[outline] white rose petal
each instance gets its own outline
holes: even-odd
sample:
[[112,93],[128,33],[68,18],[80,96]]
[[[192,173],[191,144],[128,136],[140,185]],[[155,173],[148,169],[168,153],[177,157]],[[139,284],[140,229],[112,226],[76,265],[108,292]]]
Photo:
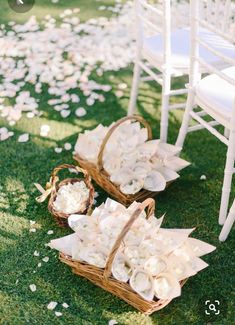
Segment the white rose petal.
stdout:
[[58,317],[62,316],[63,314],[61,312],[55,311],[55,315]]
[[110,320],[108,324],[109,325],[114,325],[119,323],[115,320]]
[[72,145],[69,143],[65,143],[64,146],[65,150],[71,150],[72,149]]
[[120,83],[118,86],[119,89],[122,90],[126,89],[127,88],[127,84],[125,83]]
[[18,139],[18,143],[19,142],[23,143],[28,141],[29,139],[29,134],[27,133],[20,135]]
[[78,117],[82,117],[86,115],[87,114],[86,110],[82,107],[78,108],[75,112],[76,116]]
[[44,257],[42,260],[42,261],[47,263],[49,261],[49,257]]
[[58,147],[57,147],[53,150],[57,153],[61,153],[62,152],[62,148]]
[[35,284],[30,284],[29,287],[32,292],[35,292],[37,289]]
[[50,310],[54,310],[56,307],[58,303],[54,301],[52,301],[47,305],[47,309]]
[[49,235],[53,234],[55,232],[52,230],[50,230],[46,233]]
[[42,266],[42,263],[40,261],[37,266],[40,267]]
[[32,228],[28,231],[32,232],[36,232],[36,228]]
[[69,305],[67,303],[63,303],[62,306],[65,308],[69,308]]
[[60,113],[63,118],[67,118],[70,114],[71,112],[72,111],[68,110],[63,109]]
[[37,257],[38,256],[41,254],[39,252],[35,250],[33,255]]
[[201,175],[200,180],[206,180],[207,179],[206,175]]

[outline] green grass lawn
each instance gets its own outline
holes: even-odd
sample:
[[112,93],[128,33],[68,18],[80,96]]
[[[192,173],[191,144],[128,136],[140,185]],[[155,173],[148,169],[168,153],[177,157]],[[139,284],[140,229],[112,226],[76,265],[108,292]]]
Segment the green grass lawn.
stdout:
[[[198,307],[202,298],[214,293],[215,298],[225,297],[228,308],[226,317],[222,320],[212,323],[218,325],[234,325],[234,252],[235,236],[233,230],[226,242],[221,244],[218,239],[221,228],[218,224],[218,216],[226,151],[225,146],[205,131],[189,134],[182,157],[193,163],[182,174],[180,179],[156,198],[157,204],[157,217],[166,212],[164,227],[186,228],[197,227],[193,235],[216,246],[217,250],[203,258],[210,266],[194,277],[190,278],[183,289],[182,296],[176,299],[164,309],[149,316],[143,315],[121,300],[90,283],[86,279],[73,275],[67,266],[59,262],[57,253],[44,246],[50,239],[65,235],[71,231],[58,228],[47,210],[46,202],[40,205],[35,202],[35,197],[39,194],[32,183],[37,182],[44,185],[49,178],[51,170],[58,164],[73,162],[71,152],[63,151],[60,155],[54,152],[55,145],[62,146],[66,141],[75,144],[78,132],[95,127],[99,122],[107,125],[125,115],[129,98],[132,70],[132,66],[119,72],[107,73],[96,79],[102,83],[111,83],[113,91],[105,95],[106,101],[87,108],[88,115],[76,119],[74,113],[64,120],[47,105],[48,95],[41,98],[40,109],[44,112],[42,116],[29,120],[24,117],[13,127],[8,128],[16,132],[14,137],[0,143],[0,273],[0,325],[21,325],[25,324],[50,325],[58,324],[85,325],[108,324],[109,320],[114,319],[120,324],[133,325],[171,325],[205,324],[202,317],[204,310]],[[49,13],[57,17],[65,8],[80,7],[82,20],[105,13],[96,10],[102,4],[112,4],[114,1],[70,0],[61,0],[56,6],[45,0],[39,0],[30,13],[22,15],[13,13],[7,6],[7,1],[2,1],[0,15],[0,24],[12,20],[22,22],[32,13],[40,18]],[[160,88],[153,83],[141,85],[138,105],[139,111],[150,123],[155,137],[159,137],[160,97]],[[182,113],[171,114],[170,121],[169,142],[174,143],[181,121]],[[65,302],[71,306],[67,309],[56,308],[64,313],[62,317],[57,317],[45,307],[50,301]],[[129,85],[122,98],[118,98],[113,94],[120,82],[125,82]],[[52,128],[48,138],[40,138],[39,133],[40,126],[46,123]],[[30,133],[30,142],[18,144],[16,136],[24,132]],[[29,220],[36,220],[38,229],[35,233],[29,232]],[[108,195],[98,188],[99,195],[98,203],[103,202]],[[50,258],[48,263],[42,262],[42,267],[38,269],[37,265],[45,255]],[[33,293],[29,290],[29,284],[37,284],[37,291]],[[35,249],[41,253],[39,257],[32,256]],[[207,181],[199,181],[202,174],[207,176]],[[70,109],[74,112],[78,105],[72,104]],[[52,236],[46,233],[51,229],[55,232]],[[0,125],[5,126],[6,122],[0,118]],[[83,97],[80,105],[85,107],[85,101]],[[233,185],[233,197],[235,197],[235,189]]]

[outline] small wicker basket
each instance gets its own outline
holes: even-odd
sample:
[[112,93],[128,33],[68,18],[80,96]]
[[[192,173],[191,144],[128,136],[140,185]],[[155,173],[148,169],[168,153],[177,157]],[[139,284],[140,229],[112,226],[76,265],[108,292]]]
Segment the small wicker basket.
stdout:
[[[126,206],[130,205],[133,201],[138,201],[142,202],[147,198],[156,196],[160,192],[154,192],[143,189],[139,191],[139,192],[135,194],[127,195],[121,192],[119,186],[111,182],[109,174],[104,170],[103,165],[103,155],[106,144],[113,133],[120,125],[128,120],[137,121],[141,123],[147,129],[148,133],[148,140],[152,140],[152,133],[151,128],[147,121],[140,116],[136,115],[132,116],[125,117],[119,120],[110,128],[105,137],[102,144],[99,152],[97,165],[86,160],[82,158],[77,154],[74,155],[74,158],[82,168],[86,169],[89,174],[101,188],[102,188],[110,195]],[[167,188],[171,182],[167,182]]]
[[[75,274],[79,275],[86,278],[96,285],[113,294],[119,297],[140,311],[148,315],[163,308],[170,303],[171,300],[161,300],[155,299],[152,301],[147,301],[140,296],[140,295],[133,291],[129,284],[129,283],[122,282],[117,280],[112,276],[111,271],[113,261],[121,243],[135,221],[140,215],[145,208],[148,208],[147,213],[147,218],[151,216],[154,212],[155,207],[155,203],[153,199],[150,198],[141,203],[141,204],[133,214],[122,230],[117,239],[112,249],[107,261],[106,265],[104,269],[99,268],[86,263],[74,260],[69,256],[60,253],[59,257],[62,262],[70,266]],[[182,287],[187,280],[187,279],[180,282]]]
[[[86,185],[89,190],[89,197],[85,204],[85,209],[82,211],[78,211],[72,214],[90,214],[92,206],[94,199],[94,189],[92,184],[91,179],[86,170],[74,165],[66,164],[62,164],[57,167],[53,170],[51,175],[50,182],[48,182],[46,186],[46,190],[41,196],[36,199],[39,202],[43,202],[50,194],[48,205],[48,209],[55,218],[59,226],[64,227],[68,227],[68,223],[67,220],[70,214],[67,214],[63,212],[57,211],[54,207],[54,202],[56,198],[59,188],[70,183],[81,182],[79,181],[84,181]],[[78,172],[84,174],[84,179],[80,178],[68,178],[58,183],[59,179],[57,173],[63,169],[74,169]],[[37,186],[38,188],[38,184],[34,184]]]

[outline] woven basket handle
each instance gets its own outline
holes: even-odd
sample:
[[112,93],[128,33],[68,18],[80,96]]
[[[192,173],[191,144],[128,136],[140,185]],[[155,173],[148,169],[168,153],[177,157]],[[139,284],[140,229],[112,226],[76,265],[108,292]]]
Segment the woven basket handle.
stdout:
[[152,131],[150,126],[146,120],[142,117],[138,115],[134,115],[132,116],[128,116],[123,118],[119,120],[110,128],[105,137],[103,140],[98,156],[98,160],[97,165],[98,165],[98,169],[101,170],[103,169],[103,154],[106,144],[113,133],[121,124],[128,120],[138,121],[139,122],[146,128],[147,128],[148,134],[148,140],[151,140],[152,138]]
[[83,173],[84,177],[90,186],[91,182],[91,178],[87,172],[87,171],[77,166],[70,164],[63,164],[54,168],[51,175],[51,183],[54,185],[59,179],[57,175],[59,171],[63,170],[64,169],[74,169],[78,172]]
[[130,229],[132,225],[135,221],[145,209],[146,208],[148,207],[147,215],[147,219],[154,213],[155,207],[155,201],[151,198],[149,198],[142,202],[133,214],[122,230],[117,239],[112,249],[105,267],[104,272],[104,277],[106,280],[110,277],[112,264],[116,254],[121,244],[121,243]]

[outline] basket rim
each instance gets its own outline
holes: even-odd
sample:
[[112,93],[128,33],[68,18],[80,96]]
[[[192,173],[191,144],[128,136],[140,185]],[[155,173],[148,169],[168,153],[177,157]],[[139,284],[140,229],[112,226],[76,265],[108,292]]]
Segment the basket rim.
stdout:
[[[164,192],[162,191],[150,191],[142,188],[140,191],[134,194],[125,194],[120,190],[120,186],[114,183],[110,180],[110,176],[104,169],[100,170],[98,168],[97,164],[94,163],[89,161],[89,160],[83,158],[77,153],[73,155],[73,159],[80,164],[81,161],[84,164],[86,164],[86,168],[88,173],[91,174],[89,165],[96,170],[96,172],[100,174],[104,179],[112,184],[116,189],[119,194],[126,197],[129,200],[136,200],[144,194],[150,193],[149,194],[149,196],[156,195],[159,193]],[[172,183],[175,181],[173,180],[174,181],[170,181],[166,182],[166,188]],[[95,178],[91,176],[95,181]]]

